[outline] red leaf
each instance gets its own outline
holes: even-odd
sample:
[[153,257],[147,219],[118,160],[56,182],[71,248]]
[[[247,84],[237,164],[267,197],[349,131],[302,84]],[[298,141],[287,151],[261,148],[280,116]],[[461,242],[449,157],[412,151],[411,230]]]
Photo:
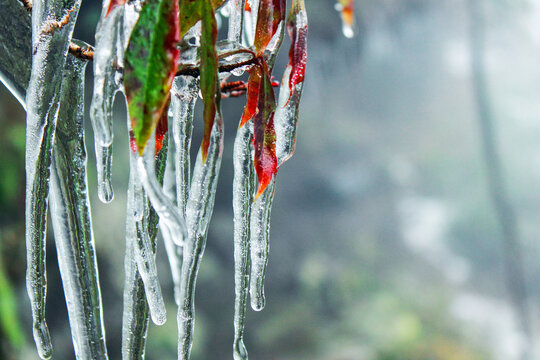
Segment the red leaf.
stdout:
[[295,85],[304,81],[305,69],[307,58],[307,38],[308,32],[307,15],[305,9],[303,0],[294,0],[287,21],[287,27],[288,33],[291,39],[291,46],[289,52],[289,66],[291,66],[291,71],[289,79],[289,87],[291,94]]
[[257,55],[262,55],[272,38],[277,31],[280,23],[284,20],[286,3],[286,0],[260,0],[259,5],[256,28],[254,43]]
[[168,99],[156,128],[155,133],[155,153],[156,157],[161,150],[163,145],[163,141],[168,131],[168,110],[170,103],[170,96],[169,94]]
[[257,111],[257,108],[259,96],[259,89],[261,84],[262,70],[260,66],[256,65],[249,70],[249,74],[250,74],[248,82],[247,95],[246,94],[247,100],[246,105],[243,112],[241,121],[240,126],[244,125],[248,121],[254,116]]
[[116,7],[125,4],[125,0],[111,0],[109,4],[109,6],[106,13],[105,17],[107,17],[112,10]]
[[258,181],[258,188],[256,198],[262,194],[272,179],[273,175],[277,172],[277,161],[275,145],[276,139],[276,135],[274,127],[274,115],[276,104],[274,93],[267,67],[263,63],[262,74],[262,81],[260,82],[258,102],[257,103],[257,111],[254,117],[254,148],[255,152],[254,163]]

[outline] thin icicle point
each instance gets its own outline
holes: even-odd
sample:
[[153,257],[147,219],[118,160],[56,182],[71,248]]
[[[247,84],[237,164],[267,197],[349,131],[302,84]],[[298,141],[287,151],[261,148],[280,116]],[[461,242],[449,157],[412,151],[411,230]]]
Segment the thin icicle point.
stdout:
[[[136,260],[135,249],[142,235],[137,229],[136,222],[133,212],[128,210],[126,224],[126,247],[125,268],[126,276],[124,290],[124,304],[122,338],[122,360],[137,360],[144,359],[147,332],[149,317],[149,308],[146,298],[144,284],[141,278]],[[157,231],[157,226],[159,219],[156,212],[147,203],[146,206],[145,220],[146,232],[151,242],[152,248],[152,252],[155,252]],[[156,157],[156,174],[158,181],[162,181],[164,172],[164,166],[167,149],[167,143],[165,140],[161,150]],[[128,190],[128,204],[133,198],[133,179],[138,176],[135,166],[130,171],[130,184]]]
[[76,359],[108,359],[106,346],[101,307],[101,300],[89,201],[87,196],[86,153],[84,141],[84,73],[87,62],[72,56],[68,56],[64,72],[51,171],[51,185],[49,197],[51,204],[51,216],[58,256],[58,260],[68,311],[70,326],[75,351]]
[[49,188],[49,181],[52,147],[54,136],[62,76],[69,44],[80,5],[80,0],[62,1],[43,0],[33,3],[32,20],[32,68],[26,96],[27,112],[26,137],[26,210],[25,214],[26,225],[27,271],[26,278],[27,288],[32,310],[34,340],[40,357],[44,359],[50,358],[52,354],[52,347],[45,319],[46,278],[45,261],[45,242],[47,199]]
[[186,210],[186,220],[188,228],[188,238],[184,245],[183,254],[180,302],[177,321],[179,334],[178,349],[178,360],[189,360],[193,337],[194,317],[194,300],[196,279],[200,263],[205,249],[208,226],[213,210],[220,166],[223,141],[223,123],[219,108],[212,131],[206,162],[203,163],[201,150],[199,151],[194,169],[193,177]]
[[245,0],[229,0],[228,7],[229,5],[229,18],[228,39],[230,42],[234,42],[240,44],[241,42],[244,17]]
[[253,201],[253,195],[255,188],[255,182],[253,170],[252,146],[251,145],[253,137],[253,123],[250,121],[238,129],[235,140],[233,153],[234,165],[233,194],[234,229],[234,251],[235,273],[235,296],[234,319],[234,332],[233,355],[234,360],[245,360],[249,357],[243,341],[246,305],[249,283],[249,253],[250,223],[251,205]]
[[97,174],[98,198],[104,203],[109,203],[113,200],[114,196],[113,188],[111,183],[112,161],[112,153],[113,145],[105,146],[95,143],[95,147],[97,168]]
[[253,203],[251,211],[250,238],[250,252],[251,262],[250,285],[250,297],[252,310],[261,311],[265,306],[264,281],[268,259],[269,247],[270,221],[271,209],[274,195],[275,185],[275,176],[260,197]]

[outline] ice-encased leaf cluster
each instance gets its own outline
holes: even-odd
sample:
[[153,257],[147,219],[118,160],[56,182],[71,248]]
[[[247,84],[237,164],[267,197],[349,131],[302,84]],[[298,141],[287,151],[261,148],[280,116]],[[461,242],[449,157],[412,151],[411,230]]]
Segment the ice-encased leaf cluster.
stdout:
[[[45,266],[45,236],[47,204],[50,199],[50,210],[75,351],[77,359],[108,359],[86,176],[86,151],[84,141],[84,76],[87,60],[68,53],[69,46],[90,47],[71,38],[81,0],[34,0],[32,11],[30,52],[33,60],[24,69],[0,67],[0,79],[13,89],[27,111],[27,134],[26,159],[27,187],[26,198],[27,286],[32,308],[34,336],[39,356],[44,359],[52,357],[52,348],[45,318],[46,279]],[[198,270],[203,256],[216,193],[224,139],[224,121],[218,100],[207,144],[200,149],[192,167],[190,156],[195,106],[201,87],[200,70],[175,76],[166,110],[142,151],[138,151],[133,129],[133,119],[127,119],[131,155],[126,218],[126,243],[122,351],[122,359],[143,359],[149,319],[159,326],[166,321],[166,311],[158,275],[155,254],[159,230],[164,240],[173,278],[175,299],[178,306],[178,359],[189,359],[193,339],[195,302],[194,296]],[[263,113],[264,97],[247,100],[258,105],[238,128],[234,145],[234,179],[233,183],[235,294],[233,359],[247,359],[247,351],[243,343],[245,311],[249,293],[252,308],[258,312],[265,307],[264,276],[268,260],[270,216],[276,181],[275,171],[294,151],[299,102],[303,84],[304,58],[299,71],[291,56],[292,52],[306,54],[307,19],[302,0],[293,0],[289,17],[285,22],[284,0],[196,0],[213,7],[221,5],[216,16],[228,19],[227,39],[216,46],[221,84],[255,66],[265,70],[265,92],[272,91],[269,79],[286,27],[292,40],[288,66],[283,75],[277,103],[267,108],[273,111]],[[113,200],[111,180],[113,133],[112,104],[117,93],[125,94],[124,74],[126,49],[144,3],[139,0],[105,0],[96,35],[96,46],[93,54],[94,88],[90,110],[97,164],[99,200],[107,203]],[[276,137],[266,138],[264,147],[274,152],[277,165],[267,186],[256,196],[258,178],[255,165],[258,160],[254,138],[257,121],[263,121]],[[186,34],[180,45],[179,69],[201,67],[201,55],[197,47],[209,45],[201,37],[201,27],[196,23]],[[23,11],[19,0],[0,0],[3,10]],[[298,41],[298,32],[305,37]]]

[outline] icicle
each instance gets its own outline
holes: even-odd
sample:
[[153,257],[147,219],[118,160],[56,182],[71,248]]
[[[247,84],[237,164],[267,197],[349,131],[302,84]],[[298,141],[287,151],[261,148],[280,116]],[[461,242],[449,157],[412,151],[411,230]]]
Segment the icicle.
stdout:
[[96,31],[96,44],[93,61],[94,69],[94,91],[90,108],[90,113],[94,134],[98,181],[98,198],[105,203],[111,202],[114,196],[111,180],[113,129],[113,118],[112,113],[115,94],[122,89],[121,74],[120,70],[122,65],[124,46],[123,32],[124,6],[116,6],[109,12],[110,0],[106,0],[103,5],[101,18]]
[[[171,271],[174,288],[174,296],[176,304],[179,304],[181,269],[182,253],[182,247],[176,245],[172,239],[173,237],[168,228],[161,220],[160,222],[160,229],[163,237]],[[171,146],[169,147],[163,185],[164,192],[171,202],[174,202],[177,196],[176,171],[175,161],[177,160],[178,143],[175,147]],[[174,105],[181,101],[177,98],[182,91],[177,92],[175,84],[181,80],[176,78],[171,91],[171,104],[169,107],[169,119],[168,124],[169,128],[168,137],[168,142],[175,138],[173,134],[173,129],[176,125],[175,118],[179,116],[186,116],[186,114],[180,110],[175,114],[173,110]],[[189,98],[196,97],[197,88],[195,84],[192,89],[193,95]],[[178,206],[179,209],[185,220],[184,206]],[[189,163],[189,144],[187,147],[187,153],[184,153],[188,158]],[[192,108],[191,114],[194,112]],[[191,138],[191,130],[189,133]]]
[[196,279],[201,259],[204,251],[209,222],[212,215],[220,165],[223,141],[223,122],[219,109],[212,131],[207,159],[203,164],[201,151],[199,151],[194,169],[186,212],[186,220],[188,228],[188,237],[183,250],[183,257],[180,302],[178,313],[178,328],[179,332],[178,355],[178,360],[188,360],[190,355],[193,334],[194,318],[194,300]]
[[271,209],[274,195],[275,185],[275,176],[261,196],[253,203],[251,211],[250,230],[250,252],[251,262],[250,285],[250,297],[252,310],[260,311],[265,307],[264,280],[268,260],[269,244],[270,222]]
[[27,111],[26,138],[26,229],[27,269],[26,282],[32,310],[34,340],[40,357],[44,359],[50,358],[52,354],[52,347],[45,317],[46,280],[45,259],[45,240],[47,201],[52,147],[54,136],[60,89],[63,71],[69,44],[80,5],[80,0],[57,2],[59,1],[34,1],[32,15],[32,69],[26,97]]
[[234,162],[233,197],[234,225],[234,251],[235,273],[235,297],[234,320],[234,333],[233,354],[234,360],[245,360],[248,358],[246,349],[243,340],[247,294],[249,283],[249,255],[250,221],[251,205],[253,201],[253,194],[255,187],[254,180],[253,167],[252,148],[251,144],[253,136],[253,125],[251,120],[238,129],[235,140],[233,156]]
[[191,169],[190,155],[191,141],[193,129],[193,119],[195,106],[198,96],[198,87],[199,83],[198,78],[187,76],[179,76],[175,78],[171,91],[171,106],[173,118],[173,133],[176,150],[176,157],[175,161],[176,167],[176,183],[177,205],[184,217],[189,194],[191,178]]
[[243,24],[244,14],[245,0],[229,0],[228,6],[230,12],[229,17],[228,40],[231,42],[241,43]]
[[[152,247],[151,251],[155,254],[155,241],[157,234],[157,225],[159,221],[157,214],[147,202],[145,216],[145,227],[141,227],[137,228],[137,223],[141,223],[135,220],[133,211],[128,211],[128,215],[126,221],[126,246],[125,269],[126,275],[124,291],[124,304],[122,342],[122,360],[135,360],[144,359],[149,308],[146,298],[145,288],[139,272],[139,267],[136,260],[135,249],[142,240],[143,232],[149,237]],[[164,165],[168,147],[168,143],[164,141],[162,149],[158,154],[156,158],[156,176],[161,183],[164,173]],[[130,184],[128,190],[128,201],[133,198],[133,177],[137,176],[135,165],[131,170],[130,175]]]
[[350,38],[354,37],[354,0],[339,0],[335,5],[335,10],[341,13],[342,23],[342,31],[345,37]]
[[58,256],[58,260],[67,306],[76,359],[108,359],[105,341],[101,307],[101,300],[89,202],[87,197],[86,154],[84,142],[84,73],[87,61],[68,56],[65,68],[61,91],[60,105],[52,160],[50,197],[51,207],[51,216]]
[[[128,198],[128,208],[133,209],[133,217],[135,221],[136,240],[135,245],[135,257],[144,286],[147,300],[152,320],[156,325],[161,325],[165,323],[166,319],[166,311],[157,272],[157,267],[155,261],[155,247],[150,239],[147,229],[147,219],[149,212],[146,196],[143,189],[138,189],[137,179],[133,178],[131,182],[132,184],[132,198]],[[131,158],[130,166],[133,172],[137,172],[137,155],[132,153]],[[140,219],[137,217],[142,209],[142,215]]]

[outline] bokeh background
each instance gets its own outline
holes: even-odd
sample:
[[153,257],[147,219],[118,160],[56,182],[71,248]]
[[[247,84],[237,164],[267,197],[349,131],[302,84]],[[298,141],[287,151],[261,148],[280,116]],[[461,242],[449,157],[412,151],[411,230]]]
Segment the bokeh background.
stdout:
[[[247,312],[246,343],[251,360],[306,360],[526,360],[539,358],[540,242],[540,2],[532,0],[356,0],[356,37],[347,40],[341,32],[341,21],[332,0],[306,0],[310,23],[308,65],[295,156],[280,168],[272,216],[270,260],[266,279],[267,306],[261,313]],[[32,343],[29,303],[25,291],[24,206],[24,110],[1,84],[0,89],[0,359],[38,359]],[[193,360],[232,359],[233,318],[232,169],[232,143],[245,98],[223,100],[227,136],[217,198],[195,296],[197,309]],[[115,200],[108,206],[97,200],[92,132],[88,126],[89,182],[110,359],[120,359],[125,214],[128,173],[128,150],[123,99],[117,99],[114,171]],[[58,270],[52,231],[48,231],[48,316],[56,359],[74,359],[64,297]],[[176,314],[168,265],[163,246],[159,244],[158,263],[170,319],[163,327],[149,326],[147,360],[176,359]],[[99,1],[84,1],[74,35],[92,44],[100,9]],[[286,64],[288,44],[284,44],[275,72],[278,80]],[[89,65],[86,98],[88,104],[92,92],[91,69]],[[201,138],[199,125],[194,144]]]

